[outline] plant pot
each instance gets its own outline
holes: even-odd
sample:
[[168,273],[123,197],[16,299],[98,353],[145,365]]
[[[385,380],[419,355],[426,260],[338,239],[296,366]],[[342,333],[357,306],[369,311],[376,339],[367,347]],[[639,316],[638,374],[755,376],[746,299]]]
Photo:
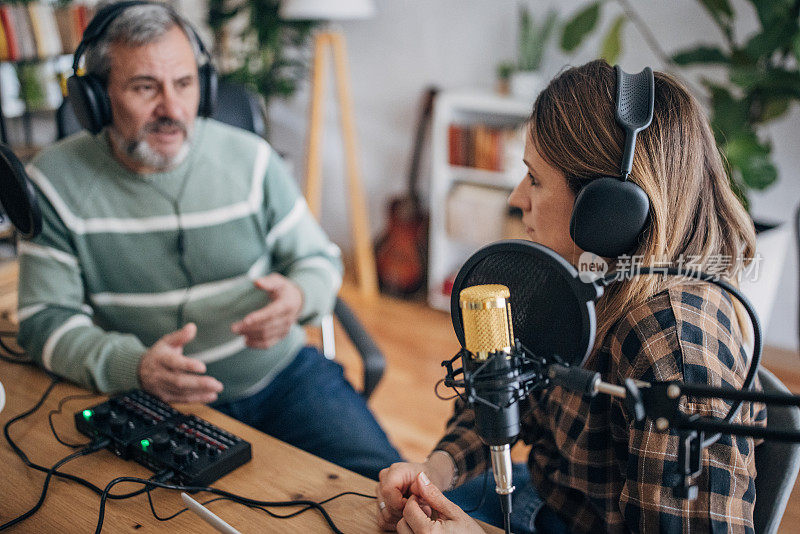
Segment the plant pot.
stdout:
[[544,81],[542,75],[537,71],[516,71],[510,75],[509,84],[510,92],[511,96],[517,99],[533,102],[538,94],[544,86]]

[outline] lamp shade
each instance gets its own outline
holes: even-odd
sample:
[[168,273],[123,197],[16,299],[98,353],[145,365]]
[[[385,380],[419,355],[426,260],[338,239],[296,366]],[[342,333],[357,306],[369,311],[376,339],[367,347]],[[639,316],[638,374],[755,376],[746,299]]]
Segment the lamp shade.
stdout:
[[280,18],[288,20],[342,20],[363,19],[372,17],[376,11],[372,0],[283,0],[279,12]]

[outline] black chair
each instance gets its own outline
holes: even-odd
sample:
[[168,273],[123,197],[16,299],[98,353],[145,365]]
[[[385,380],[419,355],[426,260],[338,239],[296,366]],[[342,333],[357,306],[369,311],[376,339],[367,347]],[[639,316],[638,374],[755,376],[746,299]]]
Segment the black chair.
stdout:
[[[800,444],[766,440],[755,449],[755,461],[757,472],[755,481],[756,499],[753,515],[755,534],[775,534],[779,527],[800,467]],[[767,421],[770,427],[800,432],[800,408],[793,406],[776,406],[767,407]],[[758,377],[765,393],[789,393],[788,389],[770,372],[763,368],[758,368]]]
[[[798,261],[798,274],[800,277],[800,206],[799,204],[795,213],[794,227],[795,239],[795,243]],[[798,304],[798,334],[799,348],[800,346],[800,304]],[[800,278],[798,278],[798,293],[800,293]]]
[[[218,102],[213,118],[222,122],[248,130],[264,137],[266,133],[266,109],[261,100],[242,85],[220,81],[218,88]],[[334,314],[345,332],[356,348],[363,363],[363,385],[362,396],[368,399],[382,378],[385,368],[385,357],[352,311],[338,296],[334,308]],[[64,100],[56,114],[57,135],[59,139],[80,131],[81,127],[68,100]],[[327,316],[322,319],[323,352],[330,359],[335,358],[335,346],[333,340],[333,317]]]

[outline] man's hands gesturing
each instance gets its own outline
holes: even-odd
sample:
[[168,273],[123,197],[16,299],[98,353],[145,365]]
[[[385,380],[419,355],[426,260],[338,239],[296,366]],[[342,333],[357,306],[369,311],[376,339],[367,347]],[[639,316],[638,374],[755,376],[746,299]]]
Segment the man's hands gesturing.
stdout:
[[207,403],[214,402],[224,386],[217,379],[204,375],[206,368],[205,363],[183,356],[183,347],[195,337],[198,327],[193,323],[188,323],[181,329],[167,334],[160,339],[143,355],[138,368],[139,379],[143,389],[167,402],[188,403],[192,402]]
[[254,281],[254,285],[259,289],[269,294],[271,301],[268,305],[250,313],[241,320],[231,325],[231,331],[236,334],[243,335],[247,346],[253,348],[266,349],[276,344],[288,334],[291,327],[297,320],[302,309],[303,303],[303,293],[299,286],[289,279],[277,273],[273,273]]

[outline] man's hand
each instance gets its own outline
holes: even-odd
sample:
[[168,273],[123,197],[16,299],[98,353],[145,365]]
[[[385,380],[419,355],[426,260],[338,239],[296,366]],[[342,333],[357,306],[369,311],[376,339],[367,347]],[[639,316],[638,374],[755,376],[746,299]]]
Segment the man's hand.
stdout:
[[167,402],[187,403],[192,402],[209,403],[215,401],[224,386],[216,379],[209,376],[202,376],[206,371],[205,363],[183,356],[183,347],[195,337],[198,327],[193,323],[188,323],[181,329],[167,334],[160,339],[143,355],[138,368],[139,379],[143,389]]
[[403,510],[403,516],[398,522],[396,526],[398,534],[484,534],[483,530],[478,523],[452,502],[446,498],[438,488],[421,471],[412,487],[414,494],[408,500]]
[[254,285],[259,289],[268,293],[271,301],[268,305],[250,313],[241,320],[231,325],[231,332],[245,336],[246,345],[251,348],[266,349],[276,344],[287,335],[292,325],[297,321],[303,305],[303,292],[294,282],[279,274],[274,273],[253,281]]

